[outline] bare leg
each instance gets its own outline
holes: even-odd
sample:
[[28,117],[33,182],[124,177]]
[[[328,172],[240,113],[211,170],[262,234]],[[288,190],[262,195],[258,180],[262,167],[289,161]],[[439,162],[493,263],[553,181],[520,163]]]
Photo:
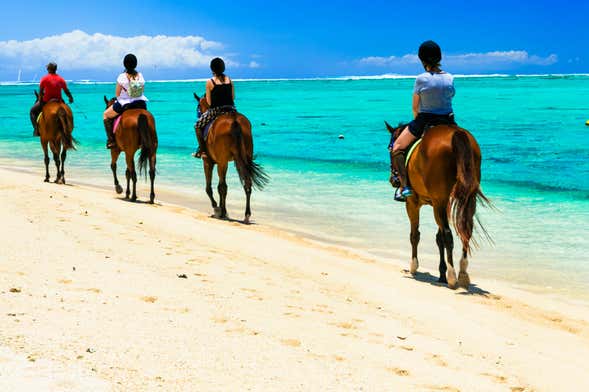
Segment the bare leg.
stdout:
[[410,273],[415,274],[419,266],[418,258],[417,254],[418,244],[420,239],[419,224],[419,213],[420,207],[416,197],[408,198],[406,205],[406,209],[410,222],[411,226],[411,230],[410,239],[412,247],[412,257],[410,265]]
[[218,173],[219,179],[218,190],[220,198],[221,218],[223,219],[227,218],[226,201],[227,192],[226,175],[228,167],[228,163],[218,164]]

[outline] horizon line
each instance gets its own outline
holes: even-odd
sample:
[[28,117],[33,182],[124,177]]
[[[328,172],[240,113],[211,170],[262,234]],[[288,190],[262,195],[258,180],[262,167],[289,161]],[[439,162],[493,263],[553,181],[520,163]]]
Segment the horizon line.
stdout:
[[[309,77],[287,78],[234,78],[233,81],[240,82],[247,82],[288,81],[336,81],[359,80],[407,79],[413,79],[418,75],[392,74],[382,74],[380,75],[355,75],[331,77]],[[556,77],[579,76],[589,76],[589,73],[557,73],[535,74],[513,74],[494,73],[490,74],[451,74],[456,78],[507,78],[514,77],[518,78],[533,77]],[[189,79],[163,79],[145,80],[149,83],[194,82],[205,82],[210,78],[191,78]],[[75,84],[114,84],[114,81],[107,81],[88,79],[66,79],[67,82]],[[28,85],[39,84],[38,80],[21,81],[7,80],[5,81],[0,81],[0,85]]]

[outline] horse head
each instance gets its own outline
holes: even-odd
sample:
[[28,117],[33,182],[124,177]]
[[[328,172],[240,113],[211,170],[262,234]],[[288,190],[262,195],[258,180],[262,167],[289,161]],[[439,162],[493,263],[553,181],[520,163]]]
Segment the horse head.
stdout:
[[384,121],[387,129],[390,133],[391,135],[391,139],[389,144],[389,148],[392,149],[394,142],[405,128],[408,124],[400,123],[396,128],[391,126],[387,121]]
[[204,95],[201,97],[200,97],[195,93],[193,93],[194,98],[195,98],[198,103],[198,111],[201,113],[205,113],[209,108],[209,106],[206,100],[206,94],[202,94]]
[[107,108],[113,105],[116,100],[116,97],[111,98],[110,100],[105,96],[103,96],[106,107]]

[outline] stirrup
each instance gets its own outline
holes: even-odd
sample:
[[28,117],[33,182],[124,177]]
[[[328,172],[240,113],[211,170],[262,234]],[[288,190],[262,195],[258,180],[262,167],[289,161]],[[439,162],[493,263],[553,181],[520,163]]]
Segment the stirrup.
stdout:
[[409,187],[405,187],[403,188],[398,188],[396,189],[394,199],[397,201],[401,202],[405,202],[408,197],[412,196],[413,193]]
[[205,158],[206,156],[206,152],[199,149],[198,150],[194,152],[190,155],[193,155],[191,156],[198,159],[199,158]]

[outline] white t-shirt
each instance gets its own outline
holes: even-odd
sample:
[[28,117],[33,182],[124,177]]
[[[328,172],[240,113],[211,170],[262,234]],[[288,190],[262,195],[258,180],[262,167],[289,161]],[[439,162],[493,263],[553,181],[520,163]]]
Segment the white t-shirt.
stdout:
[[[129,86],[129,80],[127,74],[124,72],[119,75],[117,79],[117,83],[122,87],[120,94],[117,98],[117,101],[123,106],[132,102],[140,100],[147,101],[149,100],[143,95],[139,97],[134,98],[129,96],[128,92]],[[140,82],[145,83],[144,79],[141,73],[137,73],[137,77]]]

